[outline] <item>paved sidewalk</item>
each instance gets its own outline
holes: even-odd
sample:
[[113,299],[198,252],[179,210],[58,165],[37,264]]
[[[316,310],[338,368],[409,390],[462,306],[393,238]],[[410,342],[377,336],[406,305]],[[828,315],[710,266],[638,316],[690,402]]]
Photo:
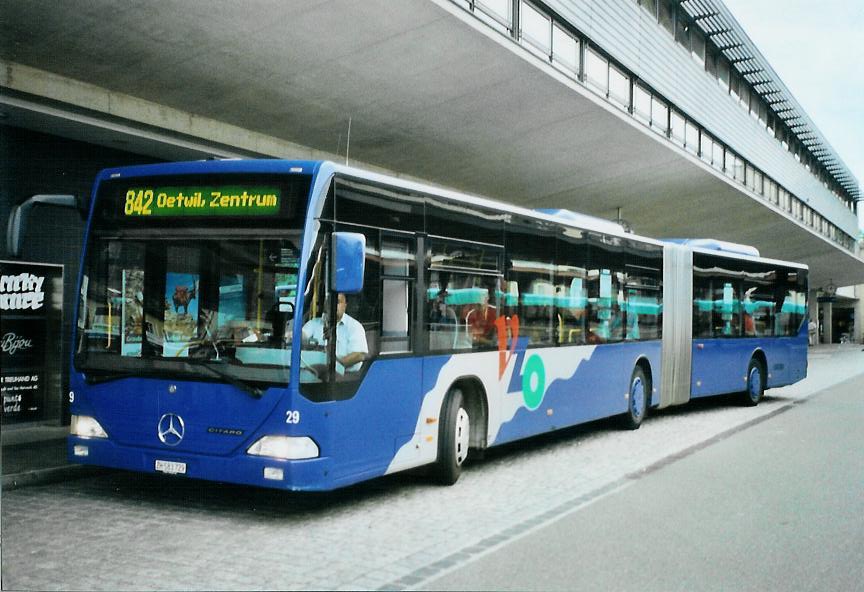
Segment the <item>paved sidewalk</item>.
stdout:
[[[2,490],[10,490],[25,486],[43,484],[91,475],[101,470],[96,468],[70,464],[66,458],[65,439],[68,433],[68,426],[38,426],[18,427],[14,426],[3,426],[2,435],[2,452],[0,456],[0,466],[2,470]],[[838,382],[843,379],[857,374],[854,361],[849,368],[842,359],[855,360],[856,356],[848,357],[850,353],[861,351],[861,346],[856,344],[822,345],[810,349],[810,371],[807,380],[797,385],[771,390],[771,395],[789,392],[794,397],[804,385],[811,392]],[[859,370],[864,374],[864,367]]]
[[91,475],[101,470],[90,467],[69,464],[66,457],[66,437],[69,431],[69,426],[3,426],[2,435],[2,452],[0,452],[0,467],[2,467],[2,490],[7,491],[30,485],[38,485]]

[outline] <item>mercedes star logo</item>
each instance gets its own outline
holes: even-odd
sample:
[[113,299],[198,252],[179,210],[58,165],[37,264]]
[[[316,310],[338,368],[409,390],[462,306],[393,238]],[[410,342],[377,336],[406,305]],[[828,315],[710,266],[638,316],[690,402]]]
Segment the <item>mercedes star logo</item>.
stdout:
[[163,443],[169,446],[176,446],[182,441],[185,431],[185,427],[183,419],[178,415],[171,413],[166,413],[160,418],[157,429],[159,440]]

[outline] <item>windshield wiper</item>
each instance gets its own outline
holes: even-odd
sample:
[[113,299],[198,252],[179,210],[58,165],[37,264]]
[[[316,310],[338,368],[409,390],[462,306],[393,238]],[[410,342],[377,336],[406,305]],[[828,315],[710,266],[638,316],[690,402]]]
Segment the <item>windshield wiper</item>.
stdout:
[[262,398],[264,389],[258,387],[243,380],[238,378],[229,372],[214,366],[210,360],[204,360],[186,359],[185,363],[198,368],[204,368],[214,376],[223,380],[227,383],[240,389],[255,398]]
[[122,379],[138,377],[141,375],[140,374],[129,372],[120,372],[105,370],[99,370],[87,369],[83,371],[87,384],[98,384]]

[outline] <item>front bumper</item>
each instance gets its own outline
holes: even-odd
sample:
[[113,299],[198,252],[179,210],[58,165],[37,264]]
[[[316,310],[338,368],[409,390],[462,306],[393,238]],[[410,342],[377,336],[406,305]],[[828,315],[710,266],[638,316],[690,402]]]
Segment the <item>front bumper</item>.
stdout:
[[[295,491],[320,491],[329,490],[348,484],[354,480],[343,479],[338,481],[334,479],[333,462],[329,457],[292,461],[249,455],[244,452],[227,456],[217,456],[162,449],[125,446],[108,439],[69,436],[67,440],[67,454],[70,462],[147,473],[160,473],[156,469],[157,461],[162,461],[162,465],[169,463],[182,463],[185,470],[180,477],[226,482]],[[279,473],[271,469],[281,469],[283,478],[279,480],[265,478],[265,469],[269,469],[268,474]],[[86,457],[76,453],[76,446],[81,453],[86,446]]]

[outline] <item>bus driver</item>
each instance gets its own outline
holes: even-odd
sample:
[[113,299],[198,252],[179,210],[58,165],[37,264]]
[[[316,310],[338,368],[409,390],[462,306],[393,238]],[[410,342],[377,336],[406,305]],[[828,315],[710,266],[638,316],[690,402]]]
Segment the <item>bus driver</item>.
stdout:
[[[347,302],[344,294],[340,293],[337,296],[337,304],[336,319],[337,323],[336,334],[336,361],[344,367],[346,372],[355,372],[360,370],[363,361],[368,354],[368,346],[363,325],[358,321],[345,313]],[[326,322],[326,312],[323,316],[314,318],[305,323],[302,329],[302,339],[304,345],[315,346],[323,346],[325,342]]]

